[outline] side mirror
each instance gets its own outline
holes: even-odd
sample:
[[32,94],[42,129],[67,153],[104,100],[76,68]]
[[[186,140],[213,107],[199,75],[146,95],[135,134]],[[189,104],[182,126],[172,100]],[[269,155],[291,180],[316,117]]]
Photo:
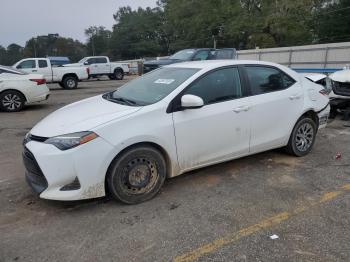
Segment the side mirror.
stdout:
[[20,69],[23,67],[20,65],[19,65],[15,68]]
[[183,95],[181,98],[181,107],[184,109],[194,109],[203,107],[204,103],[203,99],[197,96],[193,95]]
[[86,61],[82,64],[87,65],[89,65],[89,63],[90,62]]

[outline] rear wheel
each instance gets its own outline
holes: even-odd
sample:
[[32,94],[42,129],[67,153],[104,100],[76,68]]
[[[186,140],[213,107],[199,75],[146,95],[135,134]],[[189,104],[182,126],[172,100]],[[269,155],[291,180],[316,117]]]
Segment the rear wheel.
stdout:
[[76,77],[72,76],[68,76],[64,78],[62,82],[64,88],[67,89],[76,89],[78,85],[78,81]]
[[114,79],[118,80],[122,80],[124,78],[124,74],[123,70],[119,69],[116,69],[114,72]]
[[166,163],[164,157],[159,151],[152,147],[146,146],[141,146],[129,150],[124,153],[113,162],[110,167],[107,176],[107,183],[109,191],[114,198],[128,204],[137,204],[148,200],[152,198],[157,194],[164,183],[166,176]]
[[25,103],[25,98],[20,92],[13,90],[7,90],[9,91],[5,91],[0,94],[0,109],[7,112],[15,112],[20,111],[23,107]]
[[312,119],[308,118],[303,118],[298,121],[293,130],[286,148],[287,152],[291,154],[299,157],[307,155],[312,149],[313,146],[315,141],[317,131],[317,127],[315,122]]

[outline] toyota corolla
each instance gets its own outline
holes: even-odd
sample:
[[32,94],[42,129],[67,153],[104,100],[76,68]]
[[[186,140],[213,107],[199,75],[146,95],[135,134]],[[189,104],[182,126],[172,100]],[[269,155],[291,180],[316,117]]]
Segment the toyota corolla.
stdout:
[[128,204],[134,204],[151,199],[158,193],[166,178],[171,178],[191,170],[272,149],[284,147],[288,153],[301,157],[309,153],[314,145],[318,129],[326,126],[329,110],[329,100],[325,91],[321,86],[311,82],[289,68],[277,64],[258,61],[209,61],[181,63],[163,67],[127,83],[115,91],[83,100],[66,106],[49,115],[34,127],[25,137],[23,157],[26,170],[26,180],[35,192],[39,193],[41,198],[57,200],[76,200],[100,197],[110,194],[116,199]]

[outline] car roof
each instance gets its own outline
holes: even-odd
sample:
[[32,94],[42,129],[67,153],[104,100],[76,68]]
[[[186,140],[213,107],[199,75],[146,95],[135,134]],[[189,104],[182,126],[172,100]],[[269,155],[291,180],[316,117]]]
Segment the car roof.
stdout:
[[247,60],[205,60],[201,61],[193,61],[177,63],[169,65],[166,67],[187,68],[195,68],[199,69],[212,68],[218,67],[235,65],[246,64],[262,65],[279,66],[278,64],[270,62],[263,61]]

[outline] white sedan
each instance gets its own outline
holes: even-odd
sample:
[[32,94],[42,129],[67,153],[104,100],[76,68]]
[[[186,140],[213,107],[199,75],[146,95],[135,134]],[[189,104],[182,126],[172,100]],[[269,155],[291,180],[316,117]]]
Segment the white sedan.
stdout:
[[21,71],[3,66],[0,66],[0,110],[10,112],[16,112],[21,110],[26,103],[28,104],[30,103],[39,102],[48,99],[50,93],[45,80],[42,75],[34,74],[27,74]]
[[227,60],[180,63],[160,68],[126,84],[115,91],[80,101],[64,107],[48,116],[34,127],[25,137],[23,158],[26,169],[26,179],[33,189],[40,194],[41,198],[57,200],[77,200],[104,196],[108,192],[115,198],[125,203],[133,204],[148,200],[155,196],[162,186],[166,178],[173,177],[195,169],[276,148],[285,147],[288,152],[296,156],[304,156],[310,152],[314,144],[318,129],[326,126],[329,110],[329,99],[322,87],[309,81],[294,71],[278,64],[256,61]]

